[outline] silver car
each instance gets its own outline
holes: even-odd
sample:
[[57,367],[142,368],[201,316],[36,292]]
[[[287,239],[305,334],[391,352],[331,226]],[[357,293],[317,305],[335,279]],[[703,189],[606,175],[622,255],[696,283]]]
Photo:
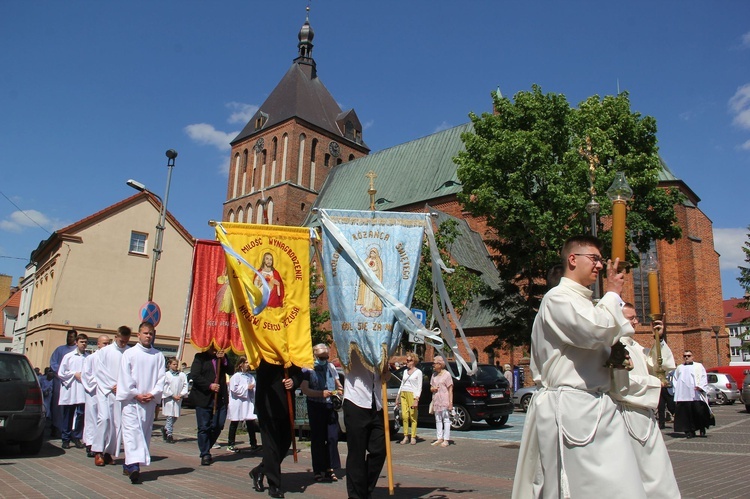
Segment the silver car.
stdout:
[[730,374],[720,373],[707,373],[707,384],[719,390],[716,394],[716,405],[733,404],[740,399],[740,392],[736,382]]
[[538,389],[537,385],[532,385],[532,386],[520,388],[512,394],[512,398],[514,403],[516,407],[520,408],[523,412],[527,412],[530,401],[533,395]]

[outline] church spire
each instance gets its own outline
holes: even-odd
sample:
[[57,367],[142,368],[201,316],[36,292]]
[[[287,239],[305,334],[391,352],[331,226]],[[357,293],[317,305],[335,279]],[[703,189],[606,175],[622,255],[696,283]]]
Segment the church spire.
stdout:
[[308,4],[307,9],[306,19],[298,34],[298,57],[293,61],[296,63],[311,66],[312,72],[311,77],[315,77],[315,62],[312,55],[314,33],[309,22],[309,14],[310,8]]

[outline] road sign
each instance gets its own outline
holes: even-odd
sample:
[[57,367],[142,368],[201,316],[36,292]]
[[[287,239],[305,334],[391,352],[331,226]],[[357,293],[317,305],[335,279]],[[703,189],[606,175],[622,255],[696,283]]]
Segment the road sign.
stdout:
[[140,309],[140,314],[141,322],[147,322],[151,323],[154,327],[158,326],[161,318],[161,311],[159,307],[155,302],[151,301],[147,301]]
[[[426,325],[426,311],[424,310],[412,308],[411,310],[414,315],[421,321],[423,325]],[[409,333],[409,342],[417,344],[424,344],[424,338],[420,336],[413,335],[412,333]]]

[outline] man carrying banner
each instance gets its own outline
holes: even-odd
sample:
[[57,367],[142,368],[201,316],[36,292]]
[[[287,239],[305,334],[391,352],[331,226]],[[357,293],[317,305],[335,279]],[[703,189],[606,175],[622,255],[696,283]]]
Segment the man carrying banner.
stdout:
[[270,497],[285,497],[281,487],[281,464],[293,442],[293,411],[291,391],[301,384],[301,368],[313,369],[310,323],[309,263],[310,229],[305,228],[231,223],[216,224],[216,235],[226,254],[227,283],[231,291],[233,308],[250,368],[256,370],[256,409],[263,447],[263,462],[249,472],[255,491],[264,491],[263,478],[268,479]]
[[191,398],[195,406],[195,413],[197,425],[197,439],[200,455],[201,465],[206,466],[211,465],[213,461],[210,451],[224,428],[227,413],[228,395],[226,376],[233,374],[227,361],[224,350],[217,350],[212,343],[207,351],[196,354],[193,361],[190,372],[193,383]]

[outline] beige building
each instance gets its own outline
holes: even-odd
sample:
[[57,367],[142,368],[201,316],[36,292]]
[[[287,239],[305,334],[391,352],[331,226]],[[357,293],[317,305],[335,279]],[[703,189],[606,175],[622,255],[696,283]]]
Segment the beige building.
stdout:
[[[91,345],[100,334],[113,335],[119,326],[128,325],[135,331],[141,320],[140,311],[148,296],[156,228],[161,208],[160,199],[148,192],[141,192],[54,233],[32,253],[31,259],[36,268],[25,336],[21,339],[24,351],[33,365],[42,369],[49,364],[49,358],[56,347],[64,344],[67,330],[72,328],[89,335]],[[156,269],[153,300],[161,308],[161,320],[157,328],[156,346],[168,355],[176,355],[183,326],[191,269],[194,238],[168,213],[163,238],[163,252]],[[185,357],[192,360],[192,352]]]

